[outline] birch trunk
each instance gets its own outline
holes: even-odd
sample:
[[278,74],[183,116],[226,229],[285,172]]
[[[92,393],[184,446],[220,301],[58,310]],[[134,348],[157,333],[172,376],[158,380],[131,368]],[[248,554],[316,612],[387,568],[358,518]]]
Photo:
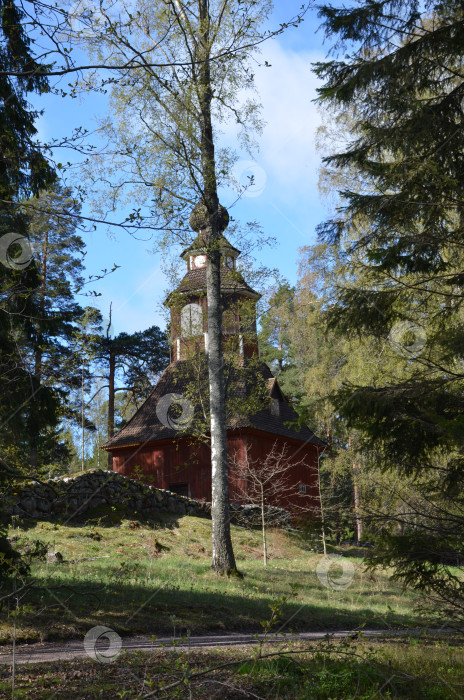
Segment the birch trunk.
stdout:
[[208,4],[207,0],[198,0],[200,24],[200,33],[198,45],[199,97],[201,116],[201,158],[203,181],[203,199],[209,214],[209,221],[206,231],[207,263],[206,274],[208,331],[208,366],[210,397],[211,435],[212,493],[212,567],[216,572],[229,574],[237,571],[230,532],[227,440],[222,338],[222,316],[220,282],[220,260],[218,224],[218,201],[215,165],[215,155],[211,111],[212,94],[209,62],[210,48],[210,33]]
[[324,556],[328,555],[327,554],[326,536],[325,529],[325,524],[324,509],[322,499],[322,493],[320,477],[320,458],[327,448],[324,448],[321,452],[318,448],[317,455],[317,480],[319,501],[321,517],[321,533],[323,549]]
[[264,566],[267,566],[267,545],[266,534],[265,515],[264,492],[263,486],[261,488],[261,514],[262,528],[263,550],[263,556]]
[[359,465],[353,462],[353,481],[354,503],[355,516],[356,532],[356,540],[358,544],[362,540],[363,536],[363,524],[362,519],[360,515],[360,498],[358,481]]

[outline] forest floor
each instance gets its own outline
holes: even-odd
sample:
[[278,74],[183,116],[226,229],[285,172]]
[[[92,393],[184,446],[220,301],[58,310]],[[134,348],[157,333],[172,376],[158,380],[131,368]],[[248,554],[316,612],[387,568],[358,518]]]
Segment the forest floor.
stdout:
[[[366,571],[360,549],[345,547],[337,550],[342,556],[328,577],[315,570],[323,557],[301,535],[276,529],[269,532],[269,566],[263,567],[260,531],[232,526],[232,536],[238,567],[244,578],[218,576],[211,571],[211,521],[204,519],[167,515],[156,522],[147,522],[115,511],[95,512],[80,523],[63,525],[46,522],[19,522],[10,533],[17,547],[27,551],[39,540],[49,552],[60,552],[63,562],[35,559],[32,568],[33,586],[18,595],[17,612],[11,602],[0,610],[0,654],[11,654],[13,634],[17,644],[71,640],[83,645],[84,636],[97,626],[109,627],[124,639],[141,635],[153,641],[160,635],[175,638],[163,647],[146,651],[123,651],[108,659],[83,658],[15,666],[15,673],[7,664],[0,669],[0,696],[10,696],[14,678],[14,697],[41,700],[56,698],[118,698],[167,697],[226,698],[430,698],[464,697],[463,640],[447,631],[427,632],[427,628],[437,624],[430,616],[415,611],[420,597],[393,582],[388,571]],[[179,648],[179,639],[209,633],[266,631],[265,639],[250,647],[233,646],[215,649]],[[355,630],[364,629],[391,629],[393,634],[371,637],[355,634],[343,639],[276,641],[275,632]],[[392,630],[410,628],[412,632],[395,637]],[[179,682],[168,691],[165,686]]]
[[219,700],[273,700],[279,698],[290,700],[355,700],[403,698],[407,700],[446,700],[464,697],[463,637],[420,636],[364,638],[338,640],[331,639],[309,642],[264,643],[253,648],[241,647],[214,649],[179,649],[174,644],[144,652],[122,652],[108,664],[88,657],[71,660],[17,665],[0,667],[0,696],[17,700],[91,700],[120,698],[139,700],[150,697]]
[[[279,603],[280,630],[301,630],[308,631],[365,628],[427,627],[431,622],[413,611],[419,599],[414,593],[404,590],[390,579],[388,571],[365,571],[359,549],[346,548],[338,571],[335,565],[326,584],[337,583],[345,565],[352,580],[340,580],[348,587],[338,590],[324,586],[315,570],[321,558],[299,534],[276,530],[269,531],[269,565],[263,567],[260,531],[232,526],[232,536],[238,567],[244,578],[218,576],[211,569],[211,520],[167,515],[157,523],[113,517],[113,524],[98,513],[84,523],[68,525],[31,521],[21,524],[10,532],[16,547],[26,550],[38,540],[51,552],[59,552],[64,560],[60,563],[38,560],[32,565],[33,586],[20,597],[16,623],[16,639],[18,643],[80,638],[94,625],[106,625],[121,635],[198,634],[226,631],[261,631],[263,622],[269,619],[271,605]],[[0,613],[0,644],[10,644],[13,632],[11,612],[4,606]]]

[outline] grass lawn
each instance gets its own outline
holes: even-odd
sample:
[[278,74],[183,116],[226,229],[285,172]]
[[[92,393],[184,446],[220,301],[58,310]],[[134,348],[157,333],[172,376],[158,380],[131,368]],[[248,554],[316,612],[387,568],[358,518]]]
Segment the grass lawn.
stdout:
[[[261,650],[263,657],[258,659],[258,649],[235,649],[178,651],[168,648],[150,652],[121,654],[113,663],[103,664],[87,659],[36,664],[16,667],[15,698],[28,700],[121,698],[140,699],[149,696],[160,698],[182,698],[234,700],[241,698],[285,698],[289,700],[365,700],[373,698],[404,698],[410,700],[463,698],[464,674],[462,640],[449,638],[445,640],[411,639],[361,640],[339,643],[328,641],[309,644],[293,644],[280,647],[265,645]],[[0,671],[0,697],[11,697],[12,670],[4,666]],[[278,652],[279,656],[265,657]]]
[[[270,562],[266,569],[262,562],[259,532],[233,526],[232,534],[238,567],[245,577],[226,579],[211,571],[211,521],[192,517],[165,516],[163,522],[149,523],[124,519],[123,515],[111,514],[113,524],[109,525],[108,516],[99,518],[97,512],[94,518],[80,524],[63,526],[47,522],[27,522],[11,531],[10,536],[18,537],[16,546],[24,548],[37,539],[46,544],[50,551],[59,551],[65,560],[60,564],[36,560],[31,569],[35,586],[20,598],[16,635],[18,642],[52,640],[81,637],[94,625],[107,625],[122,635],[147,634],[200,634],[213,631],[259,631],[270,615],[269,605],[285,596],[289,598],[281,608],[281,624],[285,630],[350,629],[364,624],[369,628],[386,628],[398,626],[419,626],[428,622],[414,614],[415,596],[394,584],[385,572],[367,573],[359,556],[350,558],[355,568],[354,579],[348,588],[338,591],[325,588],[316,575],[316,566],[321,557],[295,534],[274,530],[269,533]],[[0,612],[0,644],[9,644],[12,639],[12,617],[5,605]]]

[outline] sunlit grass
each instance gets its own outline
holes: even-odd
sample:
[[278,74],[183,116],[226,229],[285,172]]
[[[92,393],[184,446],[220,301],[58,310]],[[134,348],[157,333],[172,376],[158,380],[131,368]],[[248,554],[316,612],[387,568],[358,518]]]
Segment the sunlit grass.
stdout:
[[[359,556],[349,558],[354,567],[354,579],[345,590],[332,590],[323,586],[316,574],[316,566],[322,555],[313,551],[295,534],[277,530],[269,533],[270,564],[265,568],[262,562],[260,533],[233,526],[232,535],[238,565],[244,579],[220,577],[211,570],[211,521],[192,517],[175,518],[166,516],[163,522],[152,524],[123,520],[109,528],[98,523],[70,526],[42,522],[14,532],[20,545],[39,539],[49,547],[49,551],[60,551],[65,561],[61,564],[38,561],[31,567],[36,586],[21,599],[17,623],[17,640],[42,640],[80,636],[95,624],[105,624],[123,634],[156,634],[173,632],[197,634],[217,630],[260,630],[262,621],[269,618],[269,605],[277,599],[288,598],[282,606],[280,626],[296,630],[347,629],[361,625],[382,628],[398,625],[416,625],[427,622],[414,615],[415,595],[402,590],[389,579],[388,572],[366,572]],[[12,634],[11,617],[5,609],[1,613],[0,640],[8,643]]]

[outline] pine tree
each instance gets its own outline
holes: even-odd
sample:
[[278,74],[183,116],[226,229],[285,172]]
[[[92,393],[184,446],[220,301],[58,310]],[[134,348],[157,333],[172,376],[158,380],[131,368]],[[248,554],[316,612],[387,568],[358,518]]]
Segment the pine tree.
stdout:
[[[109,439],[114,435],[115,423],[115,394],[122,391],[131,395],[136,407],[139,400],[145,398],[157,374],[166,367],[169,362],[169,349],[166,336],[157,326],[152,326],[148,329],[130,334],[123,332],[114,337],[110,336],[111,317],[110,322],[99,338],[96,354],[99,363],[104,369],[103,379],[108,383],[103,385],[108,391],[107,438]],[[108,467],[112,469],[112,455],[108,452]],[[117,382],[123,385],[116,386]]]
[[288,366],[292,364],[290,357],[289,340],[289,333],[288,329],[294,310],[293,301],[295,290],[285,281],[272,293],[269,299],[269,307],[260,319],[262,345],[260,349],[263,357],[275,372],[280,373]]
[[[53,457],[49,449],[39,455],[41,432],[46,426],[40,426],[40,417],[35,414],[40,411],[40,395],[44,389],[53,390],[60,406],[65,406],[67,393],[77,386],[70,347],[76,322],[85,312],[75,300],[75,295],[83,286],[83,260],[85,253],[85,244],[76,232],[76,225],[79,220],[80,204],[72,197],[71,192],[56,185],[54,189],[22,202],[22,208],[28,219],[28,235],[34,254],[33,264],[39,276],[39,284],[30,300],[31,308],[30,336],[22,349],[37,392],[30,402],[31,414],[29,418],[30,454],[31,467],[35,468]],[[55,449],[61,449],[58,442]]]

